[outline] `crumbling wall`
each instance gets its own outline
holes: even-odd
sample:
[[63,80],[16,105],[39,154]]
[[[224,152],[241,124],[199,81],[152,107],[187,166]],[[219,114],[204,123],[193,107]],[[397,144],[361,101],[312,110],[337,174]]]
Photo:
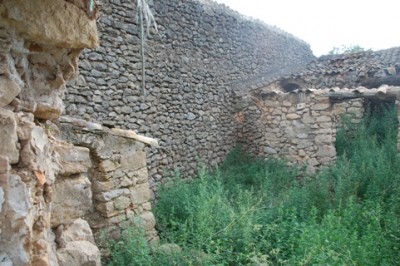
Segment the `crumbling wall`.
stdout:
[[[100,265],[100,252],[95,243],[92,228],[88,221],[96,209],[96,190],[92,191],[91,171],[94,165],[89,147],[76,146],[59,139],[60,131],[56,122],[64,108],[62,98],[65,91],[65,82],[76,74],[78,57],[84,47],[95,47],[98,43],[96,24],[96,9],[90,10],[79,1],[49,0],[32,1],[14,0],[3,0],[0,5],[0,92],[0,265]],[[147,205],[147,212],[143,211],[144,207],[139,204],[133,210],[150,224],[149,229],[154,236],[154,221]],[[141,182],[145,183],[146,173],[142,173]],[[135,147],[140,144],[126,143]]]
[[95,19],[97,10],[74,0],[57,0],[23,1],[15,0],[0,3],[0,79],[0,265],[100,265],[100,252],[94,239],[102,228],[115,238],[137,217],[148,232],[149,239],[156,239],[155,224],[149,201],[150,194],[144,149],[145,144],[157,144],[154,140],[137,135],[133,132],[115,129],[111,132],[97,124],[73,120],[77,125],[64,118],[61,126],[57,121],[64,108],[62,98],[65,91],[65,82],[76,74],[79,54],[84,47],[94,47],[98,45],[97,31]]
[[[109,129],[100,125],[66,117],[62,117],[60,126],[61,138],[76,146],[66,147],[58,150],[60,155],[64,170],[61,174],[67,177],[58,179],[60,183],[70,182],[70,176],[76,174],[81,175],[76,171],[82,167],[88,166],[85,173],[88,182],[81,182],[88,184],[87,190],[91,192],[93,200],[88,203],[72,194],[68,194],[68,190],[62,189],[65,193],[60,193],[56,190],[59,200],[56,209],[61,210],[56,212],[61,215],[65,213],[64,203],[71,206],[71,202],[79,202],[75,209],[86,208],[93,203],[94,208],[90,213],[86,212],[87,219],[95,235],[96,240],[100,243],[102,233],[109,239],[119,239],[122,231],[135,223],[143,227],[149,240],[157,240],[157,234],[155,230],[155,218],[151,210],[152,191],[150,190],[146,160],[146,154],[144,150],[146,144],[157,146],[156,140],[136,135],[133,131],[117,129]],[[56,219],[59,215],[51,215]]]
[[[0,2],[0,59],[0,174],[0,260],[2,265],[66,265],[72,262],[100,264],[100,253],[93,240],[90,229],[86,221],[78,221],[84,214],[83,209],[74,220],[60,219],[67,226],[78,223],[73,233],[67,229],[59,234],[66,238],[65,247],[57,246],[56,241],[57,237],[52,228],[52,203],[55,197],[55,184],[61,169],[56,149],[62,143],[57,141],[50,129],[53,123],[49,121],[58,118],[63,109],[61,98],[65,88],[65,82],[75,74],[79,54],[83,47],[92,47],[98,44],[96,25],[95,21],[87,17],[83,11],[73,4],[61,0],[57,1],[43,0],[34,2],[28,1],[5,1]],[[68,258],[72,254],[76,257],[72,261]]]
[[136,9],[131,0],[100,0],[101,13],[98,24],[100,33],[101,45],[98,49],[83,53],[80,62],[80,76],[66,97],[68,115],[95,121],[105,125],[135,130],[142,134],[157,138],[160,142],[160,149],[149,151],[149,170],[152,185],[160,181],[167,171],[172,172],[178,168],[183,176],[194,175],[200,161],[211,165],[221,162],[229,150],[233,148],[236,142],[236,130],[234,114],[234,90],[242,90],[254,86],[258,87],[274,77],[297,69],[314,58],[308,45],[287,33],[259,22],[245,18],[237,13],[211,1],[181,0],[155,1],[152,7],[158,26],[159,33],[151,32],[146,43],[146,75],[147,85],[145,89],[141,88],[141,66],[138,27],[135,17]]
[[335,87],[340,87],[355,88],[362,86],[369,88],[377,88],[384,84],[394,86],[400,85],[400,47],[376,51],[368,51],[355,53],[335,55],[323,56],[311,62],[296,72],[289,75],[285,75],[265,86],[260,88],[265,91],[279,90],[288,92],[290,90],[295,88],[302,89],[321,89]]
[[296,90],[288,93],[280,92],[257,92],[244,98],[243,96],[237,101],[241,103],[236,114],[241,119],[238,120],[240,141],[249,151],[260,156],[284,158],[290,163],[302,166],[306,166],[309,173],[315,172],[319,167],[330,164],[335,161],[336,157],[335,143],[336,139],[336,131],[341,125],[343,115],[351,115],[351,123],[359,123],[365,112],[365,101],[369,99],[389,99],[394,100],[399,111],[399,87],[383,86],[377,89],[367,89],[362,87],[350,90],[337,88],[318,90]]

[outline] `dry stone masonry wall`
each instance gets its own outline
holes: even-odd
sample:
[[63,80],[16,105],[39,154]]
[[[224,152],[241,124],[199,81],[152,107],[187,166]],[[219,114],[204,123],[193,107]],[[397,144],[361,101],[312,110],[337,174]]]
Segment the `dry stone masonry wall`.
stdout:
[[211,165],[220,162],[236,142],[237,129],[234,114],[234,89],[238,91],[262,84],[278,75],[294,71],[314,58],[308,45],[288,34],[259,22],[247,19],[232,11],[211,1],[181,0],[155,1],[152,7],[158,26],[158,35],[153,31],[148,37],[146,48],[146,75],[147,83],[145,96],[141,87],[141,65],[139,48],[138,27],[135,17],[135,8],[131,1],[123,0],[100,0],[101,15],[98,23],[101,45],[98,49],[84,52],[81,57],[79,78],[71,87],[67,96],[67,114],[74,117],[93,120],[105,125],[135,130],[142,134],[157,138],[160,142],[160,149],[150,151],[148,160],[152,186],[167,173],[179,169],[184,176],[191,175],[196,171],[199,160]]
[[366,103],[369,99],[392,100],[399,111],[399,87],[382,86],[378,89],[367,89],[362,87],[352,90],[335,88],[319,90],[297,90],[289,93],[279,92],[254,93],[246,102],[243,98],[239,99],[242,104],[240,111],[235,114],[241,126],[239,133],[240,139],[248,149],[259,156],[283,158],[294,164],[307,166],[308,173],[313,173],[321,166],[328,165],[335,161],[336,157],[335,143],[336,139],[336,131],[341,125],[343,115],[351,115],[351,123],[359,123],[365,113]]
[[[144,227],[149,240],[157,239],[155,228],[155,219],[151,209],[150,199],[152,198],[148,180],[148,174],[146,163],[145,145],[134,132],[117,129],[108,129],[100,125],[79,120],[63,117],[60,127],[62,138],[75,146],[69,148],[59,152],[65,169],[71,169],[72,173],[64,170],[63,174],[68,174],[66,179],[60,179],[61,184],[71,182],[69,176],[76,173],[80,166],[89,166],[86,172],[88,181],[77,181],[82,184],[87,184],[86,190],[94,194],[86,200],[77,197],[76,193],[61,193],[56,189],[56,193],[63,202],[68,202],[68,206],[64,206],[61,201],[57,206],[63,213],[71,208],[71,202],[79,202],[75,208],[80,209],[93,203],[95,211],[90,212],[84,211],[99,243],[101,239],[101,234],[105,234],[108,238],[119,239],[122,232],[134,223],[138,223]],[[149,144],[158,145],[153,139],[141,139]],[[91,201],[84,204],[87,200]]]
[[395,47],[389,49],[377,51],[368,51],[356,53],[337,55],[323,56],[311,62],[297,72],[280,78],[261,89],[264,90],[274,90],[289,91],[295,89],[305,89],[309,88],[316,89],[321,89],[335,87],[340,87],[355,88],[359,86],[363,86],[369,88],[376,88],[384,84],[397,86],[400,85],[400,47]]

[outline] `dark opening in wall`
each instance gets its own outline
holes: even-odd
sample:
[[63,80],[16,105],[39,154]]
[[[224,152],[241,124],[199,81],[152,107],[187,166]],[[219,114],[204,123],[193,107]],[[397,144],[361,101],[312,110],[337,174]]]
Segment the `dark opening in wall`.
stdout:
[[289,83],[287,85],[286,83],[283,87],[283,90],[286,92],[290,92],[298,89],[302,89],[301,88],[298,84],[294,83]]
[[377,141],[380,143],[382,143],[389,138],[392,140],[397,142],[397,138],[398,130],[399,123],[397,115],[397,108],[395,103],[395,99],[391,98],[387,99],[366,99],[364,103],[365,105],[365,112],[366,124],[368,132],[372,135],[376,135]]

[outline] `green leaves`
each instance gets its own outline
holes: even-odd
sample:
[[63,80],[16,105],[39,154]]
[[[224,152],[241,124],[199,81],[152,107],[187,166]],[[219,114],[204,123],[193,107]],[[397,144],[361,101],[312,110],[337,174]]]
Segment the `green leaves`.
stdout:
[[[159,198],[155,208],[157,227],[162,242],[176,243],[183,249],[178,252],[161,252],[155,247],[151,247],[126,239],[114,249],[115,265],[319,265],[396,265],[400,259],[400,161],[396,148],[396,138],[390,137],[391,126],[379,125],[379,130],[373,130],[376,124],[372,118],[356,126],[353,125],[350,135],[343,129],[342,142],[351,144],[351,151],[345,147],[336,164],[314,176],[298,178],[298,169],[287,166],[286,162],[277,160],[264,161],[247,155],[239,148],[232,151],[225,162],[216,170],[199,169],[199,177],[191,180],[175,179],[161,188],[158,194]],[[141,254],[139,258],[133,258],[134,264],[126,264],[118,258],[130,257],[132,253]],[[152,264],[136,264],[140,257]],[[388,136],[377,142],[377,135]],[[134,252],[124,251],[128,248]]]

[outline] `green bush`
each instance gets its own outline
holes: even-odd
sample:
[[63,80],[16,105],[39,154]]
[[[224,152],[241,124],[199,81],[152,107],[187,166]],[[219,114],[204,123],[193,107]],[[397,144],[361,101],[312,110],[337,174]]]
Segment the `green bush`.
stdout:
[[[298,177],[298,169],[287,166],[286,162],[272,159],[266,161],[246,155],[240,147],[231,152],[224,163],[218,169],[210,170],[200,169],[198,178],[190,180],[174,179],[161,188],[158,194],[159,198],[155,208],[157,227],[162,242],[178,244],[184,250],[177,252],[166,252],[147,245],[143,237],[127,234],[121,244],[113,244],[111,265],[319,265],[397,265],[400,260],[400,162],[396,147],[396,139],[390,126],[370,118],[356,127],[348,124],[343,126],[352,129],[339,131],[337,146],[341,152],[335,164],[314,176]],[[382,131],[382,125],[385,125],[386,131]]]

